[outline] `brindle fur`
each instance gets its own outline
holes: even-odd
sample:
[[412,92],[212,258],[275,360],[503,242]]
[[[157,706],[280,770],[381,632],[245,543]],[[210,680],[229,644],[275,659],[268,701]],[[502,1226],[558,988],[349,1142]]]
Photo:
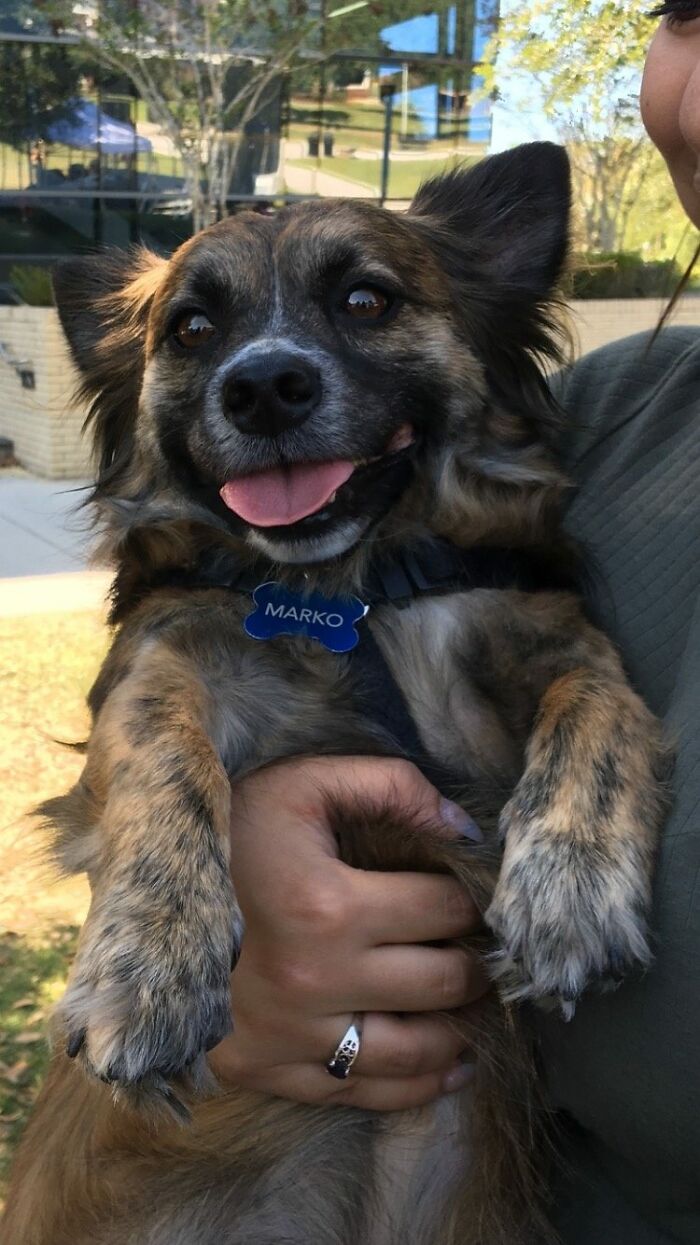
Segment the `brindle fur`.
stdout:
[[[359,592],[373,552],[401,549],[432,532],[465,547],[482,543],[534,549],[554,563],[570,557],[557,512],[565,482],[556,462],[556,417],[539,364],[556,354],[556,285],[566,254],[569,189],[565,155],[550,145],[533,145],[427,184],[404,218],[358,202],[305,203],[266,220],[248,214],[211,227],[166,261],[142,252],[70,263],[56,277],[58,308],[91,403],[99,469],[94,498],[106,549],[115,562],[114,643],[89,698],[94,724],[83,775],[71,793],[48,806],[65,868],[89,871],[93,898],[58,1020],[72,1064],[60,1049],[20,1153],[4,1229],[6,1245],[283,1245],[513,1245],[547,1233],[541,1221],[540,1116],[533,1106],[530,1058],[512,999],[555,999],[568,1013],[584,988],[650,962],[646,927],[653,854],[662,805],[659,773],[663,752],[656,723],[629,686],[611,644],[590,624],[575,593],[480,589],[373,610],[367,622],[408,702],[426,750],[455,776],[452,795],[481,820],[491,846],[479,851],[366,808],[331,807],[343,858],[362,867],[450,871],[480,899],[496,941],[482,940],[501,988],[478,1025],[457,1019],[479,1052],[476,1089],[462,1091],[452,1122],[444,1105],[397,1118],[339,1109],[310,1109],[208,1085],[202,1053],[229,1029],[229,968],[241,931],[228,870],[230,782],[277,759],[301,754],[392,753],[397,745],[360,712],[351,661],[298,638],[250,642],[241,628],[250,603],[220,588],[177,589],[167,575],[195,567],[214,580],[263,555],[276,561],[279,579],[333,593]],[[342,528],[300,537],[248,528],[219,502],[217,482],[285,460],[373,458],[407,420],[418,433],[397,486],[388,491],[380,473]],[[276,439],[241,434],[224,416],[219,390],[232,357],[281,342],[305,353],[323,373],[323,405],[304,425]],[[339,321],[335,300],[350,279],[383,284],[400,296],[399,309],[386,323],[360,327]],[[179,354],[168,337],[174,314],[202,306],[219,330],[211,346]],[[158,1100],[189,1109],[191,1124],[152,1123],[137,1106]],[[505,841],[500,870],[493,849],[499,836]]]

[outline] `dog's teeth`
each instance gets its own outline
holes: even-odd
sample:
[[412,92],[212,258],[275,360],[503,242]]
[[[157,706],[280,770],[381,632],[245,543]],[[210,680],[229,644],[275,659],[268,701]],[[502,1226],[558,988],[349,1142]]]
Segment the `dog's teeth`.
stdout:
[[328,504],[332,504],[336,500],[337,494],[337,490],[335,490],[328,499]]

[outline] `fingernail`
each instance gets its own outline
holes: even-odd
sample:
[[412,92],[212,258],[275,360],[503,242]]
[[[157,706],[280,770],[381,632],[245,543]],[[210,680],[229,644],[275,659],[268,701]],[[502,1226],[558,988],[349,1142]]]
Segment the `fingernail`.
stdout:
[[440,802],[440,814],[442,821],[460,835],[477,844],[484,843],[484,836],[476,823],[458,804],[443,797]]
[[447,1094],[456,1092],[464,1087],[472,1081],[475,1075],[476,1067],[475,1063],[459,1063],[452,1068],[445,1076],[443,1082],[443,1092]]

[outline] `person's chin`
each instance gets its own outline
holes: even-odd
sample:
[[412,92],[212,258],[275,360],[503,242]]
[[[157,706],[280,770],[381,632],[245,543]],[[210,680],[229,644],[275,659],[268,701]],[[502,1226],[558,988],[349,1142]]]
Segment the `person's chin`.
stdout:
[[681,157],[675,157],[665,156],[667,166],[679,199],[684,211],[696,228],[700,228],[700,156],[689,150]]
[[677,183],[675,183],[679,198],[686,214],[696,228],[700,229],[700,181],[697,174],[692,183],[681,188]]

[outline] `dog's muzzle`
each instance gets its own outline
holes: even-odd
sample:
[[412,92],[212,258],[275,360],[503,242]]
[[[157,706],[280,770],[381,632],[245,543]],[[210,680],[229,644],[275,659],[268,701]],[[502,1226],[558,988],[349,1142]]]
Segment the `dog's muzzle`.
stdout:
[[304,354],[279,349],[268,353],[252,353],[235,364],[225,377],[222,388],[222,404],[225,416],[243,433],[249,435],[275,437],[304,423],[321,401],[322,389],[320,372]]

